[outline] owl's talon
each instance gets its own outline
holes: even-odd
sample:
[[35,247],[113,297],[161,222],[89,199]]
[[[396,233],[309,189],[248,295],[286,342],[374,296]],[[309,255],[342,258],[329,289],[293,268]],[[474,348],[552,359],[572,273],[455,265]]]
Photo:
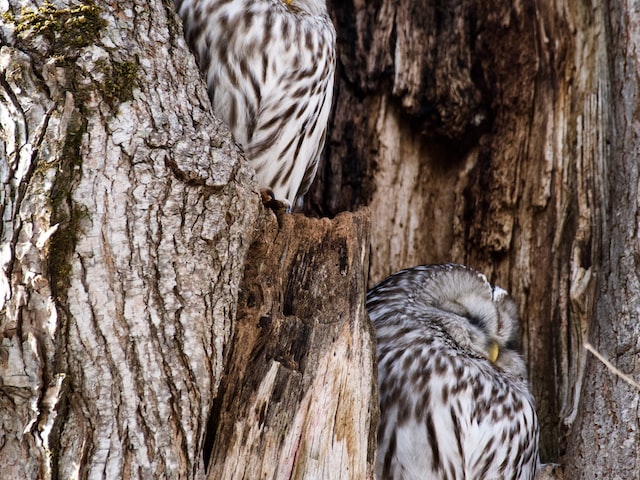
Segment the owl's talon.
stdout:
[[291,206],[287,200],[277,200],[274,193],[270,188],[260,189],[261,198],[264,205],[272,210],[277,214],[282,213],[291,213]]

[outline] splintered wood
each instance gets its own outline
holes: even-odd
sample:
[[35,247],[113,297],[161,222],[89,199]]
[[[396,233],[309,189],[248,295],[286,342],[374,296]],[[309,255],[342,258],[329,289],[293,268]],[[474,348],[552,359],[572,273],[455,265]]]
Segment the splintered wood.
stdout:
[[296,215],[283,215],[277,220],[268,211],[262,233],[251,246],[238,306],[238,317],[218,400],[210,424],[213,445],[208,473],[210,479],[291,478],[371,478],[377,408],[374,368],[375,345],[364,307],[369,246],[369,213],[343,214],[334,219],[311,219]]

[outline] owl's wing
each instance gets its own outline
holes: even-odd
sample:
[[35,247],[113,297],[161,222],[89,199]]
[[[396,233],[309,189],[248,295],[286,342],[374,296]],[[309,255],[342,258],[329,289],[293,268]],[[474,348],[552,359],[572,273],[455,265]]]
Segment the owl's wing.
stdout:
[[293,204],[295,198],[305,193],[315,175],[319,158],[324,146],[326,130],[332,102],[335,65],[335,57],[333,49],[335,38],[333,27],[329,24],[322,29],[318,19],[312,19],[305,23],[291,25],[292,32],[290,42],[270,40],[268,47],[269,57],[260,87],[260,102],[256,107],[255,126],[248,134],[246,151],[262,183],[271,187],[277,198],[286,198]]
[[520,380],[507,378],[496,375],[492,366],[488,364],[479,369],[477,381],[474,386],[474,390],[466,392],[469,401],[464,404],[470,407],[466,413],[468,420],[467,434],[464,442],[465,458],[465,472],[468,478],[502,478],[533,479],[538,462],[537,455],[538,427],[534,406],[525,385]]
[[187,16],[187,35],[199,58],[200,67],[204,72],[215,115],[229,126],[235,138],[243,147],[256,172],[260,186],[272,190],[276,198],[293,204],[296,197],[305,192],[315,174],[319,157],[323,147],[332,100],[335,65],[335,31],[328,15],[293,15],[283,3],[271,1],[244,1],[204,0],[199,2],[200,10],[191,6],[192,0],[182,3],[181,16]]

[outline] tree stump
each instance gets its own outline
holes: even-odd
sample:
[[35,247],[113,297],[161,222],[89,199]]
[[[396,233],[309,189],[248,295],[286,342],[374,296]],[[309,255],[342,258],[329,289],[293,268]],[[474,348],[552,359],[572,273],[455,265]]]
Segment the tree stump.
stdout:
[[210,422],[211,463],[208,474],[210,479],[295,478],[344,478],[357,479],[372,478],[377,418],[377,380],[374,373],[375,339],[365,311],[366,269],[369,253],[369,217],[367,211],[341,214],[334,219],[310,219],[298,214],[276,217],[266,211],[248,255],[244,279],[240,288],[237,318],[221,388]]

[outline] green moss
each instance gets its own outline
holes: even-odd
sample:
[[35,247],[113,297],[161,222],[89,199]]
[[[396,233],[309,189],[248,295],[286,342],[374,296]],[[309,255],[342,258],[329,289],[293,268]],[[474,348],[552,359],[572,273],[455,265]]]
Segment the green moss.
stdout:
[[18,19],[10,18],[16,25],[16,34],[31,32],[45,37],[55,50],[68,47],[77,48],[85,47],[93,43],[98,37],[99,31],[106,26],[106,22],[100,17],[100,9],[90,0],[84,0],[77,5],[67,8],[58,8],[48,1],[36,9],[23,9]]
[[66,163],[72,168],[83,165],[80,151],[82,143],[83,135],[86,133],[87,129],[86,119],[81,119],[77,116],[73,125],[70,127],[62,151],[62,157]]
[[128,101],[133,99],[133,88],[137,78],[138,68],[137,63],[129,61],[123,62],[113,62],[111,65],[112,73],[103,84],[103,94],[105,99],[112,105],[119,103]]
[[13,13],[14,12],[9,11],[2,13],[2,18],[5,22],[14,24],[15,22],[15,17]]
[[[21,47],[54,60],[57,66],[65,70],[63,91],[72,92],[76,107],[69,122],[61,150],[55,157],[39,162],[34,173],[43,175],[52,169],[56,169],[55,179],[50,191],[51,223],[59,226],[49,242],[49,269],[53,294],[62,300],[68,290],[71,271],[71,258],[77,241],[82,235],[82,228],[90,216],[84,207],[73,201],[71,194],[81,174],[82,162],[82,142],[87,129],[87,119],[91,113],[86,111],[89,97],[93,98],[96,93],[102,96],[106,103],[115,108],[117,104],[132,99],[138,72],[138,59],[133,57],[122,62],[108,61],[98,62],[89,76],[82,68],[82,63],[77,62],[79,50],[98,43],[101,30],[108,24],[100,16],[100,9],[90,0],[81,0],[67,8],[59,8],[48,1],[34,9],[24,9],[19,13],[4,13],[2,19],[15,24],[15,31],[22,43]],[[89,78],[104,78],[104,81],[88,82]],[[37,43],[33,41],[35,37],[44,40]],[[62,98],[55,99],[61,102]]]
[[64,298],[69,287],[72,268],[70,260],[79,236],[82,230],[82,225],[84,220],[90,218],[90,216],[86,209],[81,209],[74,203],[74,208],[69,215],[64,215],[64,221],[59,223],[59,227],[52,237],[49,249],[49,270],[51,278],[52,293],[56,298],[60,299]]
[[81,151],[82,139],[87,130],[87,123],[83,116],[76,114],[70,123],[59,163],[50,167],[59,169],[50,194],[52,210],[52,223],[60,225],[50,241],[49,260],[49,270],[52,281],[52,290],[55,296],[63,296],[68,287],[71,268],[69,261],[71,255],[74,250],[77,239],[81,231],[81,223],[90,216],[84,208],[71,200],[70,193],[76,180],[80,174],[80,167],[82,162]]
[[[77,64],[78,50],[97,43],[100,32],[108,23],[100,17],[101,9],[90,0],[80,0],[78,4],[65,8],[59,8],[47,1],[40,7],[33,9],[23,9],[17,16],[10,12],[3,14],[3,18],[15,24],[15,30],[25,44],[27,51],[35,45],[30,44],[35,36],[46,39],[46,56],[55,59],[57,65],[67,70],[67,88],[73,92],[79,106],[84,105],[85,96],[92,94],[86,86],[86,73],[79,70]],[[116,108],[118,104],[133,99],[133,92],[138,72],[138,59],[128,59],[122,62],[112,61],[96,65],[102,72],[106,80],[94,86],[110,106]],[[76,77],[82,77],[82,81],[75,81]],[[39,53],[44,53],[38,48]]]
[[63,296],[69,286],[69,281],[71,274],[72,268],[68,258],[64,255],[65,249],[59,247],[70,245],[72,248],[75,244],[75,237],[70,234],[66,229],[58,233],[58,230],[53,238],[49,254],[49,270],[52,282],[51,285],[53,294],[57,298]]

